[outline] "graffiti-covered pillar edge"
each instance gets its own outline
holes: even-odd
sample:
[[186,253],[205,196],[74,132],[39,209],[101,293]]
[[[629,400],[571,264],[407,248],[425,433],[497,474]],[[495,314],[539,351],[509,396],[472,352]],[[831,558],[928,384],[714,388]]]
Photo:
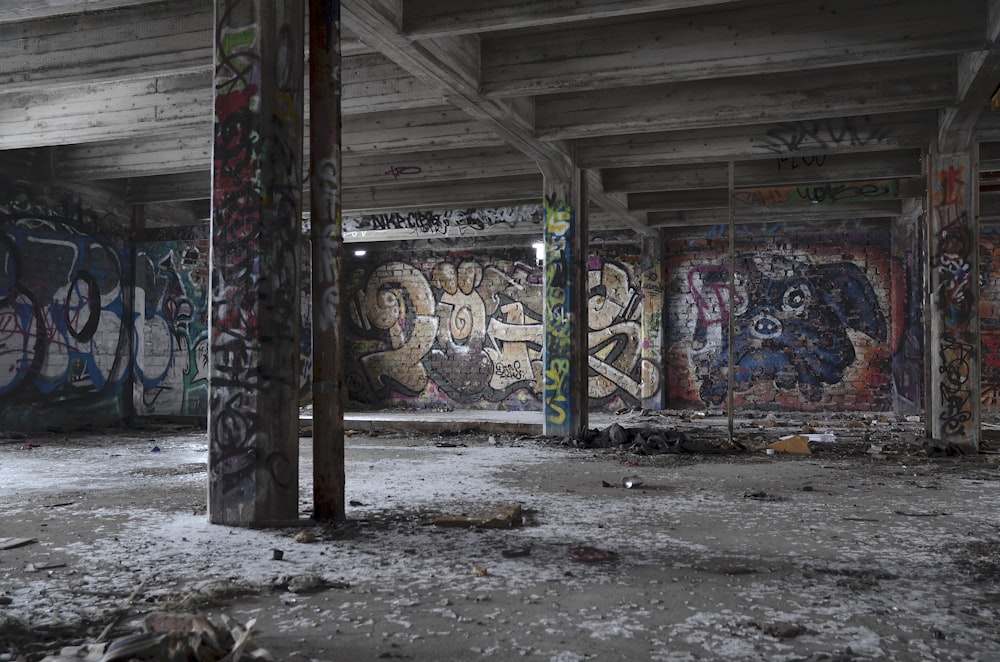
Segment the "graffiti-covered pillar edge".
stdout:
[[952,153],[931,152],[928,157],[927,310],[926,322],[928,326],[927,360],[928,370],[926,425],[928,435],[933,439],[946,441],[974,451],[978,449],[980,432],[980,359],[979,288],[977,195],[978,167],[977,149],[974,145],[969,151]]
[[543,364],[544,384],[543,394],[544,430],[546,435],[583,437],[588,425],[588,363],[586,289],[588,244],[586,180],[583,173],[570,164],[551,164],[542,164],[544,180],[544,260],[545,280]]
[[208,519],[214,523],[243,526],[262,526],[298,518],[298,385],[299,257],[302,175],[304,8],[302,0],[215,0],[215,58],[211,273]]

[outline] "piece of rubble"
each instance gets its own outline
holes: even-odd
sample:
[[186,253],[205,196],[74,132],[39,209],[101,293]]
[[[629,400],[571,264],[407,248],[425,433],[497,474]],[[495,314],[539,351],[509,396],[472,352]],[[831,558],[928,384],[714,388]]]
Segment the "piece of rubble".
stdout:
[[258,647],[252,642],[251,635],[255,619],[251,619],[245,626],[223,614],[223,624],[215,626],[205,616],[194,614],[153,613],[143,620],[143,632],[125,636],[110,642],[62,648],[58,655],[45,657],[41,662],[124,662],[134,660],[155,660],[159,662],[249,662],[253,660],[274,661],[274,657],[266,650]]
[[764,448],[778,452],[793,454],[811,454],[808,436],[804,435],[792,435],[782,438],[778,441],[768,445]]
[[520,504],[513,504],[482,513],[475,516],[467,516],[461,515],[457,516],[445,515],[436,517],[430,522],[436,526],[464,528],[480,528],[501,529],[518,527],[523,524],[523,514]]

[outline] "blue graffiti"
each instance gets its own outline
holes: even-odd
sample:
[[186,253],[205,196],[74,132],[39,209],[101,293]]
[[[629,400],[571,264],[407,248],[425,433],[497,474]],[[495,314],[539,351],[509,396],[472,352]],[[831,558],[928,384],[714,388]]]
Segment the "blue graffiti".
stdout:
[[[878,341],[886,340],[887,326],[874,290],[864,273],[857,265],[849,262],[818,264],[782,256],[742,257],[737,264],[737,293],[734,317],[735,332],[732,344],[735,383],[734,390],[745,390],[757,379],[770,379],[780,389],[798,388],[805,398],[814,402],[821,398],[823,385],[840,383],[846,370],[857,358],[848,329],[861,332]],[[728,369],[730,357],[728,320],[721,324],[721,350],[703,374],[700,395],[707,403],[720,404],[728,394]],[[697,328],[694,339],[707,339],[707,329]]]

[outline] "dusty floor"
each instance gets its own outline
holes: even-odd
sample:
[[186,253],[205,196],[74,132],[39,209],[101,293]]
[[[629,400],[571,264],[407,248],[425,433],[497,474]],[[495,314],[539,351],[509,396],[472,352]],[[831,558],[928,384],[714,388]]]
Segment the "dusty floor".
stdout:
[[[92,641],[112,622],[111,638],[138,631],[140,617],[157,610],[225,612],[242,621],[257,618],[254,640],[280,660],[410,659],[415,660],[537,659],[564,662],[588,660],[1000,660],[1000,474],[995,454],[930,459],[920,448],[916,424],[881,418],[823,420],[837,441],[812,443],[812,455],[682,453],[646,457],[617,449],[591,449],[509,434],[353,434],[347,448],[348,525],[339,529],[310,523],[284,530],[243,530],[209,525],[205,513],[207,437],[203,431],[164,428],[0,440],[0,539],[25,538],[37,541],[0,552],[0,660],[36,660],[64,646]],[[442,528],[425,523],[435,515],[471,514],[516,502],[525,511],[525,526],[508,530]],[[755,447],[801,428],[804,420],[740,421],[738,438]],[[622,424],[689,429],[690,438],[720,439],[719,421],[633,417]],[[302,517],[311,505],[311,439],[302,439]],[[634,473],[644,484],[625,490],[620,481]],[[294,540],[305,531],[313,542]]]

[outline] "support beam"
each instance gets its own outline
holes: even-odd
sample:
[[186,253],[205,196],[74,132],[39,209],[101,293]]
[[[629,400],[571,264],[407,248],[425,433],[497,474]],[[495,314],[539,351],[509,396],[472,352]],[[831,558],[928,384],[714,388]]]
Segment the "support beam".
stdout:
[[696,129],[728,124],[734,125],[800,121],[837,115],[846,116],[935,109],[952,102],[956,93],[954,66],[945,60],[914,60],[905,62],[829,69],[821,77],[812,71],[796,72],[773,78],[737,77],[625,88],[599,95],[588,92],[550,94],[536,99],[535,116],[538,137],[545,140],[564,140],[646,132]]
[[[496,98],[674,83],[697,80],[753,76],[784,79],[787,73],[809,70],[811,78],[821,80],[838,67],[860,65],[866,68],[882,63],[923,57],[953,55],[984,46],[982,0],[955,0],[947,4],[931,0],[838,0],[836,5],[789,0],[769,3],[765,11],[756,3],[713,11],[644,15],[630,19],[562,26],[546,32],[488,33],[482,37],[482,90],[485,95]],[[730,86],[720,80],[722,89]]]
[[346,348],[344,308],[342,294],[344,286],[344,248],[342,236],[341,138],[340,0],[310,0],[310,104],[312,121],[310,139],[312,270],[312,319],[313,377],[312,383],[314,476],[314,519],[345,522],[345,477],[344,412],[347,392],[343,379]]
[[928,161],[928,213],[925,323],[927,331],[926,358],[928,377],[925,423],[928,436],[973,452],[979,448],[981,413],[981,357],[979,311],[979,273],[977,200],[977,158],[974,147],[972,152],[930,154]]
[[466,0],[407,0],[402,18],[404,32],[410,37],[426,37],[560,25],[575,21],[591,21],[633,15],[731,3],[737,0],[635,0],[628,2],[617,0],[549,0],[542,2],[535,0],[495,0],[471,3]]
[[587,178],[578,170],[564,168],[560,163],[548,169],[543,163],[544,182],[544,213],[545,281],[543,367],[544,377],[544,434],[551,436],[582,436],[588,431],[588,362],[587,267],[588,243],[586,193]]
[[304,6],[301,0],[216,0],[215,136],[213,185],[210,347],[209,460],[209,519],[214,523],[242,526],[266,526],[298,519],[299,258],[302,175],[303,57]]

